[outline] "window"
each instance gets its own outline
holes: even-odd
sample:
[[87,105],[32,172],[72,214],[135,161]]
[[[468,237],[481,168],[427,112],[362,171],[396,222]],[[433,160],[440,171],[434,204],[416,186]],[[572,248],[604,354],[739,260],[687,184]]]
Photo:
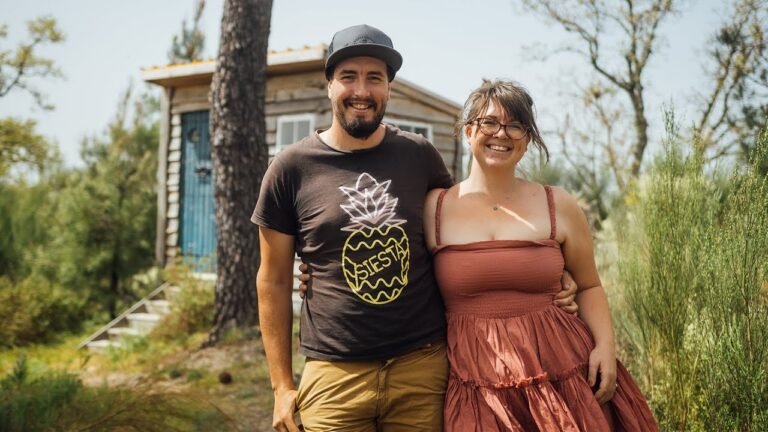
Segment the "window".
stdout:
[[275,152],[279,152],[283,148],[308,136],[314,131],[315,122],[315,118],[313,114],[301,114],[299,115],[289,115],[277,117],[277,131]]
[[424,123],[415,122],[403,120],[385,119],[385,122],[389,123],[395,126],[404,131],[420,134],[432,142],[433,138],[432,129],[432,125]]
[[472,154],[470,150],[469,145],[462,133],[460,149],[461,157],[461,164],[459,176],[461,181],[467,178],[469,174],[470,166],[472,159]]

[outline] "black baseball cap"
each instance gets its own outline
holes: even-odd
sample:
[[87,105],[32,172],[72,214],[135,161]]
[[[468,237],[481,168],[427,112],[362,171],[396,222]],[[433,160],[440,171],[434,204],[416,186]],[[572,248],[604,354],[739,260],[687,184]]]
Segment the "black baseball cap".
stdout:
[[328,55],[326,60],[325,69],[326,78],[330,80],[336,64],[348,58],[365,56],[378,58],[386,63],[388,71],[388,77],[390,81],[394,79],[396,73],[402,65],[402,57],[399,52],[394,49],[390,37],[380,30],[368,25],[363,24],[346,28],[337,32],[334,36],[328,48]]

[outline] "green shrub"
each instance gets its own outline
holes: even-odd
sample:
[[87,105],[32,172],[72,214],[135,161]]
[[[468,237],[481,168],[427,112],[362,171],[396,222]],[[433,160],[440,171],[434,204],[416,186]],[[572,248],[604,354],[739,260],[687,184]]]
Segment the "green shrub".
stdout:
[[187,380],[191,382],[192,381],[198,381],[203,378],[203,372],[197,369],[189,369],[187,372]]
[[166,340],[189,336],[194,333],[211,330],[214,310],[214,282],[195,278],[188,269],[182,266],[176,266],[166,270],[166,278],[170,284],[180,288],[180,292],[174,295],[171,304],[171,310],[153,331],[150,337]]
[[183,370],[178,367],[172,367],[168,372],[168,374],[169,378],[174,379],[180,378],[183,374]]
[[0,394],[0,430],[7,431],[30,431],[47,430],[54,422],[59,412],[63,406],[72,400],[81,387],[79,380],[73,375],[60,373],[50,375],[33,380],[28,380],[27,361],[22,355],[13,371],[0,382]]
[[46,281],[42,278],[31,276],[15,284],[5,277],[0,277],[0,316],[2,320],[0,324],[0,347],[7,347],[47,341],[60,332],[77,330],[80,326],[82,318],[83,302],[72,293]]
[[196,396],[189,394],[161,392],[147,385],[130,388],[85,388],[75,375],[64,373],[50,373],[33,379],[28,376],[26,362],[22,357],[13,372],[0,381],[0,430],[9,432],[64,431],[74,430],[83,431],[108,431],[121,430],[158,432],[169,431],[235,430],[232,420],[213,405]]
[[[757,164],[724,180],[718,171],[706,167],[696,142],[684,144],[670,127],[664,153],[627,198],[626,210],[613,218],[620,255],[618,277],[622,290],[613,305],[623,357],[648,397],[663,430],[688,431],[749,431],[768,430],[768,305],[765,291],[768,284],[768,181]],[[764,158],[768,148],[768,139],[757,144],[759,156]]]
[[768,154],[768,135],[755,148],[752,163],[746,172],[738,172],[731,177],[732,191],[727,200],[720,224],[712,234],[708,250],[708,259],[703,267],[704,281],[703,306],[701,316],[704,339],[701,352],[702,376],[702,398],[707,405],[716,409],[702,411],[701,420],[716,430],[761,431],[768,430],[768,304],[766,297],[768,286],[768,179],[763,172],[761,164]]

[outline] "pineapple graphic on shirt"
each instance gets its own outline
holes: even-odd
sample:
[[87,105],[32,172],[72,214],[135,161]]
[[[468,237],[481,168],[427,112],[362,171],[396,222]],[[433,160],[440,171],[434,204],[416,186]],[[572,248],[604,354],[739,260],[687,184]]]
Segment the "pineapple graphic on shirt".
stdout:
[[348,285],[356,295],[366,302],[379,305],[391,302],[398,298],[408,281],[410,258],[409,241],[401,225],[407,221],[396,218],[395,212],[398,200],[387,192],[392,180],[379,182],[367,173],[363,173],[358,177],[354,187],[339,187],[348,199],[340,206],[350,217],[350,223],[341,229],[350,233],[344,245],[342,253],[342,270]]

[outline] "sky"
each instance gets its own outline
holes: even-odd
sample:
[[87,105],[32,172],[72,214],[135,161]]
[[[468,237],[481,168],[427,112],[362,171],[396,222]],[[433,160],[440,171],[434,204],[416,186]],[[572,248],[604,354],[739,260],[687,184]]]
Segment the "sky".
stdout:
[[[557,26],[525,11],[513,0],[390,0],[386,2],[325,0],[274,0],[269,48],[275,50],[329,43],[334,32],[348,26],[365,23],[379,28],[390,36],[405,60],[399,76],[459,103],[485,78],[511,78],[528,88],[538,107],[540,128],[547,131],[547,122],[555,122],[571,100],[566,95],[575,93],[577,86],[589,83],[592,72],[577,56],[565,54],[542,59],[532,53],[561,48],[574,39]],[[0,50],[10,49],[26,36],[26,21],[42,15],[54,16],[66,37],[65,43],[45,47],[39,54],[52,58],[65,75],[63,79],[37,81],[36,85],[56,107],[50,112],[39,110],[27,94],[16,91],[0,99],[0,117],[9,116],[38,121],[38,131],[58,145],[66,165],[80,165],[79,148],[83,139],[104,133],[107,124],[114,116],[120,96],[131,83],[137,91],[150,87],[141,80],[141,69],[166,63],[173,35],[179,33],[182,18],[192,19],[195,0],[24,0],[0,0],[0,23],[8,25],[9,37],[0,41]],[[693,92],[704,85],[702,60],[708,39],[718,24],[723,8],[717,0],[688,1],[685,13],[667,20],[661,27],[662,43],[646,71],[647,113],[651,121],[651,141],[659,141],[663,131],[659,127],[663,105],[674,105],[678,119],[692,118]],[[202,26],[206,35],[205,58],[214,58],[218,47],[218,36],[224,0],[207,0]]]

